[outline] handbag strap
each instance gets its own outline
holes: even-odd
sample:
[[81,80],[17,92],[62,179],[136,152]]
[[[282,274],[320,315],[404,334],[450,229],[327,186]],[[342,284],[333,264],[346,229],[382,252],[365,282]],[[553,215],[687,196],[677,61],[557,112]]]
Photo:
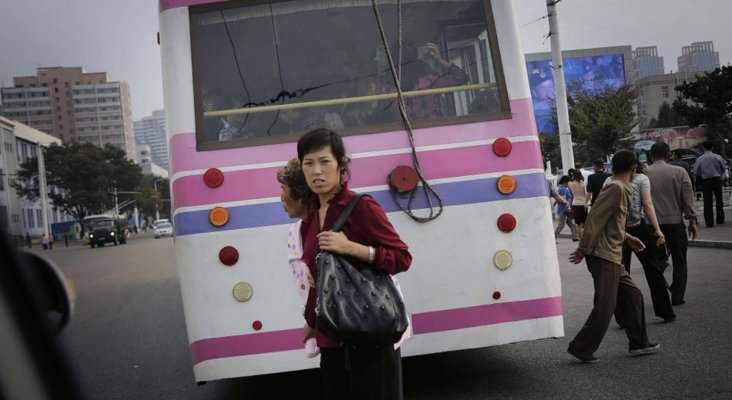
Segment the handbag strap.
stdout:
[[351,200],[347,206],[342,212],[334,224],[332,230],[334,232],[340,231],[343,226],[348,218],[360,199],[364,195],[360,194],[356,194]]

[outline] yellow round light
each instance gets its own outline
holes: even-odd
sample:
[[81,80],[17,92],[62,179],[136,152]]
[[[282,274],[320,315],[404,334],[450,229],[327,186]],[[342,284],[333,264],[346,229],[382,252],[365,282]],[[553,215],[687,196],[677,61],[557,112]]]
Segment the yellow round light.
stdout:
[[516,183],[515,179],[511,176],[507,175],[502,175],[504,176],[499,177],[497,181],[497,188],[499,192],[506,195],[510,194],[514,192],[516,188]]
[[218,227],[225,225],[229,219],[229,214],[227,210],[222,207],[214,207],[209,213],[208,217],[211,224]]
[[512,258],[511,253],[505,250],[500,250],[495,253],[493,258],[493,262],[496,268],[503,270],[508,269],[512,264]]

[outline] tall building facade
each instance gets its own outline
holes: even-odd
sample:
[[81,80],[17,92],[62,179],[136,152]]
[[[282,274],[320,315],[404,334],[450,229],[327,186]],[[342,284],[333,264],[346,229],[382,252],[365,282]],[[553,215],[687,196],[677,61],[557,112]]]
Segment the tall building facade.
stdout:
[[134,136],[129,88],[125,82],[110,82],[105,72],[85,73],[81,67],[51,67],[38,69],[36,76],[14,77],[14,87],[1,89],[5,116],[46,133],[64,141],[85,141],[100,146],[110,144],[124,150],[128,159],[135,159]]
[[714,51],[714,46],[712,41],[706,41],[704,42],[695,42],[688,46],[682,47],[682,55],[678,59],[678,72],[700,72],[711,71],[720,67],[719,53]]
[[145,117],[134,122],[134,128],[136,143],[138,145],[147,145],[150,149],[150,158],[153,163],[167,170],[169,165],[168,160],[168,151],[166,129],[164,110],[157,110],[152,112],[152,116]]
[[648,76],[664,74],[664,64],[663,57],[658,56],[657,46],[648,46],[646,47],[639,47],[632,51],[634,74],[634,78],[637,80]]
[[675,100],[679,98],[679,94],[675,89],[676,86],[684,82],[692,82],[696,80],[696,74],[690,73],[679,72],[673,73],[647,76],[640,79],[636,80],[635,84],[638,95],[636,101],[638,119],[640,129],[646,129],[650,121],[658,117],[658,112],[663,103],[667,103],[671,106]]

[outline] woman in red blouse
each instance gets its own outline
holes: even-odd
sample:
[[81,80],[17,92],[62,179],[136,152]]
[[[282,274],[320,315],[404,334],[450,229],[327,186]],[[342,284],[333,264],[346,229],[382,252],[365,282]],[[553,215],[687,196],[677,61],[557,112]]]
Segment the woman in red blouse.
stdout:
[[[298,142],[298,155],[307,184],[315,194],[308,216],[301,225],[301,234],[303,242],[303,258],[313,277],[318,277],[315,259],[321,249],[349,256],[364,262],[373,263],[375,267],[390,274],[406,271],[411,263],[411,256],[406,245],[397,234],[380,205],[369,196],[362,197],[340,232],[335,233],[330,231],[337,218],[355,194],[346,186],[349,175],[348,160],[343,142],[335,132],[327,129],[317,129],[306,134]],[[321,350],[321,367],[326,399],[402,399],[400,351],[390,344],[382,346],[357,346],[332,339],[319,332],[315,324],[315,289],[311,287],[305,311],[304,341],[314,336]]]

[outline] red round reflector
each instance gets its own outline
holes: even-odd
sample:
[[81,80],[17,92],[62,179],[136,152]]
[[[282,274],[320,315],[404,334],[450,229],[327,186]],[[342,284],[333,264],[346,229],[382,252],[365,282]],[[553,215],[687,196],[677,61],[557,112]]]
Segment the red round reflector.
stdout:
[[512,150],[512,144],[509,139],[503,137],[495,140],[492,147],[495,154],[500,157],[504,157],[510,154]]
[[222,263],[228,266],[231,266],[237,263],[239,256],[238,252],[235,247],[230,246],[226,246],[220,250],[219,254],[219,258]]
[[495,291],[492,296],[494,300],[499,300],[501,297],[501,293],[499,291]]
[[257,331],[261,330],[263,326],[262,322],[258,320],[257,320],[252,323],[252,328]]
[[508,213],[500,215],[497,221],[497,225],[499,229],[503,232],[510,232],[514,230],[516,226],[516,220],[513,215]]
[[408,166],[399,166],[392,171],[390,175],[390,183],[401,193],[408,192],[413,190],[417,187],[418,181],[418,176],[416,172],[412,167]]
[[216,188],[222,185],[224,180],[224,176],[221,170],[214,168],[209,168],[205,173],[203,178],[206,185],[211,188]]

